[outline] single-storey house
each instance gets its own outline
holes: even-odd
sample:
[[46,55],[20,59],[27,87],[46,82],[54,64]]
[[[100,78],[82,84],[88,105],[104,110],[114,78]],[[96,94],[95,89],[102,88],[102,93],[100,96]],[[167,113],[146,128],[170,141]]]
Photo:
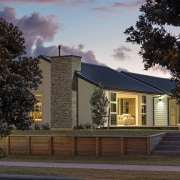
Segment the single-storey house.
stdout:
[[107,119],[104,124],[104,127],[110,127],[145,126],[178,126],[180,123],[180,107],[176,104],[176,100],[172,96],[171,90],[174,86],[174,82],[169,79],[162,78],[126,72],[119,72],[106,66],[90,64],[81,62],[81,57],[72,55],[52,57],[41,55],[39,56],[40,62],[39,66],[42,70],[43,78],[38,90],[34,92],[38,101],[32,114],[35,121],[49,124],[52,129],[63,128],[73,128],[79,126],[79,125],[92,124],[92,118],[90,102],[90,98],[94,90],[94,86],[102,85],[109,101],[108,109],[109,111]]

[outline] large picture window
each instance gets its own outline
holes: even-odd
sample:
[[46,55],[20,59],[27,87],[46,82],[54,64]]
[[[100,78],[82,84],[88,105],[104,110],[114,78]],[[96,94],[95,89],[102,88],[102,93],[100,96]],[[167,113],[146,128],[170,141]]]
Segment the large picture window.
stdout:
[[35,105],[34,104],[34,108],[32,112],[31,111],[31,115],[35,121],[42,121],[42,93],[35,93],[35,96],[37,101]]
[[135,112],[136,114],[135,110],[136,100],[135,98],[128,97],[124,98],[126,97],[119,97],[118,100],[118,125],[135,125]]

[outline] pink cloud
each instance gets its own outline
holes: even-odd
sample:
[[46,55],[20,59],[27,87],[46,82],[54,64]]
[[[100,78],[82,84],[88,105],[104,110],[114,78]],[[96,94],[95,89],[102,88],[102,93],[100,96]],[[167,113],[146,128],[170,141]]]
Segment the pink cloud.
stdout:
[[131,49],[124,46],[122,46],[113,50],[114,52],[114,54],[112,56],[116,59],[122,61],[127,60],[125,59],[129,59],[128,53],[132,51]]
[[93,2],[93,0],[15,0],[17,1],[13,0],[9,0],[3,1],[5,0],[0,0],[0,4],[5,5],[11,5],[12,3],[27,4],[31,4],[44,5],[48,5],[53,4],[65,6],[78,6],[82,4]]
[[139,0],[141,1],[129,2],[126,1],[122,2],[116,2],[109,4],[105,5],[107,6],[99,7],[92,8],[89,10],[94,11],[104,12],[111,13],[121,13],[121,8],[129,8],[133,9],[136,8],[136,9],[141,7],[141,5],[142,5],[147,1],[145,0]]
[[[63,45],[61,45],[61,49],[60,54],[63,55],[72,55],[81,56],[82,58],[82,62],[84,62],[94,64],[99,64],[99,63],[96,59],[94,52],[90,50],[88,51],[84,51],[84,45],[82,44],[80,44],[76,47],[71,47]],[[54,56],[58,56],[59,55],[59,51],[58,46],[51,46],[45,47],[42,39],[38,39],[35,45],[37,46],[33,52],[34,55],[37,56],[41,54],[42,55]]]
[[0,17],[4,18],[8,21],[19,27],[19,28],[23,33],[23,37],[25,38],[25,42],[27,54],[34,56],[33,55],[33,47],[35,47],[36,43],[39,40],[37,39],[42,39],[44,43],[45,42],[49,42],[53,40],[57,32],[63,28],[63,25],[56,22],[56,20],[55,16],[51,16],[45,17],[43,16],[39,13],[33,13],[32,15],[28,16],[24,16],[20,18],[17,18],[16,15],[16,11],[14,8],[10,8],[6,7],[3,11],[0,11]]
[[[27,55],[30,56],[36,57],[40,55],[41,54],[43,55],[54,56],[58,55],[58,45],[56,46],[45,46],[45,43],[50,42],[52,42],[56,34],[62,30],[63,30],[63,24],[59,23],[57,23],[56,17],[52,15],[50,16],[43,16],[42,14],[35,12],[30,15],[19,17],[16,16],[16,9],[14,8],[6,7],[0,11],[0,16],[8,21],[19,27],[20,31],[24,32],[23,33],[23,37],[25,38],[25,43]],[[84,46],[81,42],[77,47],[71,47],[63,45],[61,46],[62,48],[62,55],[66,55],[68,54],[80,56],[82,57],[82,61],[88,63],[99,64],[93,51],[92,50],[84,51]],[[80,1],[76,0],[75,3],[80,3]]]

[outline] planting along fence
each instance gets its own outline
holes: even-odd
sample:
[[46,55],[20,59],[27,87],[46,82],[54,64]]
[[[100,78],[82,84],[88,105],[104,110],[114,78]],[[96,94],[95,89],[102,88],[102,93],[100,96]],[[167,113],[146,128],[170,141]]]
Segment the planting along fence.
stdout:
[[164,134],[163,133],[159,134],[146,137],[129,137],[107,136],[14,136],[14,135],[6,137],[0,138],[0,147],[5,151],[7,155],[11,154],[26,155],[46,155],[53,156],[51,155],[64,156],[111,156],[134,155],[150,155],[152,151],[162,138]]

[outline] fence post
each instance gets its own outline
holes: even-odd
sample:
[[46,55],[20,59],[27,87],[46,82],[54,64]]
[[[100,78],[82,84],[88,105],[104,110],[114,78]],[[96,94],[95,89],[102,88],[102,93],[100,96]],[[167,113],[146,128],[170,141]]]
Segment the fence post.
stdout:
[[100,137],[96,137],[96,156],[99,156],[100,154]]
[[125,137],[121,137],[121,155],[122,157],[125,153],[124,138]]
[[147,137],[146,140],[146,154],[147,156],[150,155],[151,151],[151,141],[150,137]]
[[72,140],[72,156],[75,156],[76,152],[76,139],[73,135]]
[[31,153],[31,137],[29,136],[27,136],[27,155],[30,155]]
[[6,155],[9,155],[10,151],[10,136],[7,136],[6,139]]
[[49,150],[48,155],[51,156],[52,156],[53,150],[53,137],[50,136],[49,139],[49,145],[48,152]]

